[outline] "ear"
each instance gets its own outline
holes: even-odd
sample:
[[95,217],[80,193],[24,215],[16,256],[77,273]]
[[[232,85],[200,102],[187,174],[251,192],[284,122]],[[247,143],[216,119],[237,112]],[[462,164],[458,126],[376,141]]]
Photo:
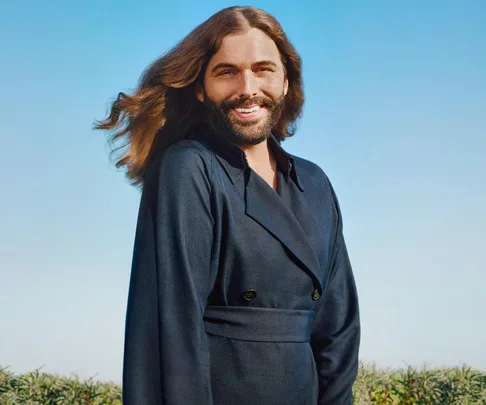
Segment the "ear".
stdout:
[[288,91],[288,87],[289,85],[287,77],[285,77],[284,82],[284,96],[286,96]]
[[204,90],[200,83],[197,83],[195,89],[195,93],[196,97],[201,103],[204,102]]

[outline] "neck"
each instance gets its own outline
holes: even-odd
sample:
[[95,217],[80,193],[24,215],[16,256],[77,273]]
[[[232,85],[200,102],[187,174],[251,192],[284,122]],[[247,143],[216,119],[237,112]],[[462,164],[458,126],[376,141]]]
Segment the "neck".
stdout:
[[270,158],[270,153],[268,143],[266,140],[256,145],[238,145],[239,148],[245,153],[250,166],[255,165],[261,165],[269,162],[271,157]]
[[275,182],[276,165],[276,161],[274,157],[269,144],[268,141],[264,141],[256,145],[240,145],[239,148],[245,152],[247,161],[250,167],[256,172],[266,179],[271,184]]

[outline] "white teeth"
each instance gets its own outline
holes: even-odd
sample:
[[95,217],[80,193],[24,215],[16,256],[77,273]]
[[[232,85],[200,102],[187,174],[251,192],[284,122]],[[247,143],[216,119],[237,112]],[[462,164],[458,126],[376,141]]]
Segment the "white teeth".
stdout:
[[235,110],[241,113],[250,113],[256,111],[260,109],[260,106],[255,106],[251,108],[236,108]]

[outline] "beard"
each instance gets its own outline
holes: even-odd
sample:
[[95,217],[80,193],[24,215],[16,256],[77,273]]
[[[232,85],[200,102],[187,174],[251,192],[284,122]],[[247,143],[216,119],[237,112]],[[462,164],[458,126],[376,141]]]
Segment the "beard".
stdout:
[[[211,129],[231,142],[238,145],[256,145],[268,139],[272,134],[273,129],[280,119],[284,106],[284,92],[277,100],[264,96],[229,101],[215,102],[208,97],[204,90],[204,105],[207,121]],[[234,108],[249,106],[252,105],[258,105],[266,109],[267,113],[265,118],[257,118],[254,120],[240,120],[230,111]]]

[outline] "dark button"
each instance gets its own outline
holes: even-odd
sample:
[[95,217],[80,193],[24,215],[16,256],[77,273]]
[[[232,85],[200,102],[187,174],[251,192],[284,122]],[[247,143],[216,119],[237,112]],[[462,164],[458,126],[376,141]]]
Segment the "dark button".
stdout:
[[243,297],[246,301],[250,301],[256,298],[257,294],[255,290],[248,290],[244,292]]
[[312,299],[315,301],[319,299],[320,298],[320,294],[318,290],[316,289],[315,289],[312,294]]

